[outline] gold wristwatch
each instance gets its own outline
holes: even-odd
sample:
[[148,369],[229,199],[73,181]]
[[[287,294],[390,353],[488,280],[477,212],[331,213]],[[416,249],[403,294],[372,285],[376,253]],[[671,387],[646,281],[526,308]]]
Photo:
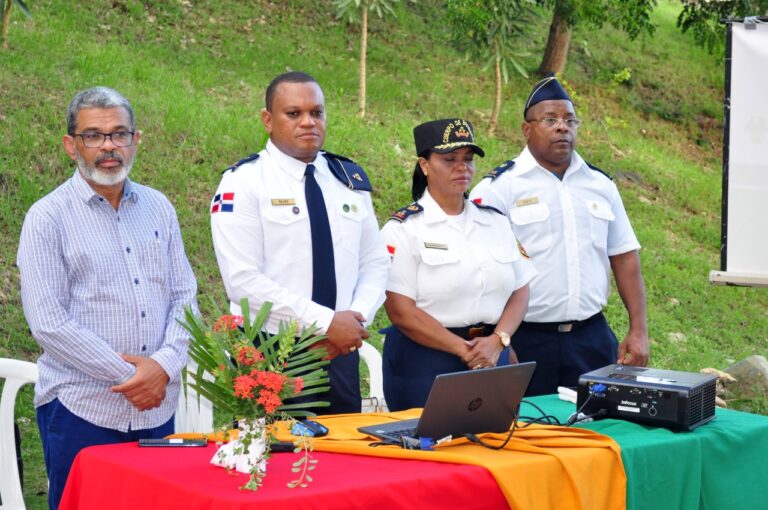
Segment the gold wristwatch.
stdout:
[[507,333],[501,330],[497,330],[493,333],[498,336],[503,347],[509,347],[510,343],[510,335]]

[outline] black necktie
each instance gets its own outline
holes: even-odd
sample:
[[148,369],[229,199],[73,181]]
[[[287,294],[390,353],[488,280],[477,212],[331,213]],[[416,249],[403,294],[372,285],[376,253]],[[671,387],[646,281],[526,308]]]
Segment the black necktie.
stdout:
[[322,192],[314,176],[315,169],[314,165],[308,164],[305,171],[305,195],[310,222],[312,246],[312,267],[313,271],[312,284],[312,301],[335,310],[336,302],[336,286],[333,241],[326,208]]

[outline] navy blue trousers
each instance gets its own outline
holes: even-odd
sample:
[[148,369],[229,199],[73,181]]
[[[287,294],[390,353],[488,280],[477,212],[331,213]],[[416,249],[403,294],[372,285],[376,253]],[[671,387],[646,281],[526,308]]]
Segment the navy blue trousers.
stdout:
[[51,510],[56,510],[59,505],[70,469],[77,453],[82,449],[89,446],[137,441],[141,438],[161,438],[174,432],[174,421],[173,417],[163,425],[152,429],[132,430],[126,432],[100,427],[78,417],[68,410],[57,398],[36,409],[38,426],[40,431],[47,474],[49,481],[49,506]]
[[[424,407],[436,375],[469,370],[468,366],[457,356],[421,345],[411,339],[395,326],[391,326],[382,331],[386,336],[383,353],[383,379],[385,400],[390,411]],[[500,355],[497,365],[509,365],[509,349],[504,349]]]
[[525,396],[531,396],[557,393],[558,386],[577,387],[579,375],[616,362],[619,342],[602,314],[594,320],[567,333],[542,331],[523,323],[512,337],[511,344],[520,362],[535,361],[537,365]]
[[357,413],[361,412],[361,394],[359,377],[359,353],[355,351],[346,355],[341,355],[333,359],[326,368],[329,378],[330,389],[327,393],[314,394],[297,398],[286,399],[286,403],[296,403],[318,401],[326,401],[330,403],[329,407],[308,408],[309,410],[319,415]]

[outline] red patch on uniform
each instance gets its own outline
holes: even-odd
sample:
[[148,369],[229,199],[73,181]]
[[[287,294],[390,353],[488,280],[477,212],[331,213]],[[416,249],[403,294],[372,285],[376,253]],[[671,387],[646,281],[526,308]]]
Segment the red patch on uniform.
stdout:
[[396,249],[396,247],[392,245],[387,245],[387,249],[390,255],[393,256],[394,256]]
[[478,198],[472,199],[472,202],[476,204],[481,205],[482,203],[482,198],[480,197]]

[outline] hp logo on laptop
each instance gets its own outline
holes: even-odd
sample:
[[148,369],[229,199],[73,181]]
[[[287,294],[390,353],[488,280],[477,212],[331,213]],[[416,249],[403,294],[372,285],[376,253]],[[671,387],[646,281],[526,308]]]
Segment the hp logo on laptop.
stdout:
[[469,403],[467,409],[472,412],[477,410],[481,407],[483,403],[483,399],[479,397],[472,399]]

